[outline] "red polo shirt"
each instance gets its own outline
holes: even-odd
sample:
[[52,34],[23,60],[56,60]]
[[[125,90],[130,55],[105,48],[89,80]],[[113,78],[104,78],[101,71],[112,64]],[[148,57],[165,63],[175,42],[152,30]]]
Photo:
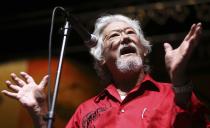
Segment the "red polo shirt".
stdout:
[[154,80],[147,74],[144,79],[140,84],[136,86],[131,90],[123,101],[121,99],[119,95],[115,86],[111,84],[103,91],[98,95],[83,103],[78,107],[75,113],[67,124],[66,128],[173,128],[207,128],[207,122],[205,118],[205,113],[203,107],[194,95],[192,95],[192,106],[189,110],[185,110],[177,106],[174,101],[174,93],[169,83],[161,83]]

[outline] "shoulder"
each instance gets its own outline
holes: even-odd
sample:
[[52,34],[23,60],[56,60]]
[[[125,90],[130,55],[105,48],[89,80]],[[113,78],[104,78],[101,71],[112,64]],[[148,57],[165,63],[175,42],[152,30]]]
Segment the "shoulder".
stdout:
[[151,75],[147,74],[147,76],[146,76],[144,81],[149,81],[150,82],[154,85],[161,91],[168,91],[166,90],[171,91],[172,89],[172,84],[168,82],[159,81],[153,78]]
[[78,127],[76,126],[81,125],[81,122],[83,122],[85,116],[96,108],[95,105],[96,107],[94,100],[96,96],[93,97],[88,99],[80,104],[76,109],[76,110],[68,122],[66,126],[66,128]]
[[77,126],[82,126],[83,124],[87,124],[88,122],[92,120],[100,113],[104,111],[106,111],[107,108],[102,104],[101,104],[96,100],[100,95],[100,94],[98,95],[93,97],[85,101],[78,106],[75,112],[69,121],[66,127],[66,128],[70,128],[70,127],[72,128],[72,126],[79,127]]
[[105,89],[98,94],[97,95],[90,98],[80,104],[77,108],[75,113],[80,113],[81,115],[85,115],[90,112],[95,111],[100,108],[102,108],[106,106],[107,105],[103,104],[103,99],[105,98],[106,94],[106,89]]
[[95,100],[97,96],[94,96],[90,98],[80,104],[77,108],[77,110],[81,110],[80,111],[82,110],[91,109],[95,107],[96,105],[96,104]]

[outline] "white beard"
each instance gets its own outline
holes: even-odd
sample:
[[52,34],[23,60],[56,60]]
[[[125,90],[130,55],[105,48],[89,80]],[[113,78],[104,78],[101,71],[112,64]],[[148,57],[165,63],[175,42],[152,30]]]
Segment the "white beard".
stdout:
[[136,56],[134,57],[121,57],[117,59],[116,64],[117,67],[120,72],[125,73],[134,72],[138,72],[143,66],[143,62],[141,58],[142,57]]

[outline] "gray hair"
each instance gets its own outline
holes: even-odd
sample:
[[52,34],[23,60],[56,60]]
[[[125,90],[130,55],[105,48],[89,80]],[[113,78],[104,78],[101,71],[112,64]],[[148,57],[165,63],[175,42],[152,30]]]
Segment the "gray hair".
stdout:
[[126,23],[134,29],[138,36],[140,40],[140,41],[145,49],[145,53],[147,54],[147,53],[151,52],[151,46],[149,41],[145,39],[144,35],[143,34],[142,29],[141,29],[139,21],[132,19],[129,18],[120,14],[117,14],[113,15],[109,15],[103,16],[97,19],[95,25],[95,31],[94,29],[93,35],[95,35],[98,40],[97,45],[93,47],[91,47],[90,52],[93,56],[95,59],[95,67],[98,73],[99,77],[101,77],[103,81],[104,80],[108,82],[109,81],[110,83],[110,80],[106,80],[111,78],[110,74],[106,70],[102,64],[103,58],[104,43],[102,39],[103,39],[103,34],[102,34],[104,29],[111,23],[117,21],[121,21]]

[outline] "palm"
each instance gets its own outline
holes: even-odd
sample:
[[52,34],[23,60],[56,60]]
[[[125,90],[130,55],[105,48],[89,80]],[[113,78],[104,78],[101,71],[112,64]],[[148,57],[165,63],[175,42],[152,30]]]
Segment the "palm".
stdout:
[[182,76],[185,70],[186,65],[190,57],[192,52],[197,44],[198,41],[197,40],[199,39],[201,31],[201,25],[199,22],[198,24],[194,25],[196,24],[192,25],[192,26],[189,32],[179,47],[175,49],[172,48],[170,44],[166,43],[164,45],[166,54],[165,55],[165,59],[166,67],[168,71],[171,78],[171,79],[175,78],[173,77]]
[[29,106],[29,107],[34,105],[37,104],[37,93],[41,93],[43,90],[43,88],[41,88],[38,86],[37,85],[35,82],[31,82],[33,83],[30,83],[22,87],[21,91],[20,89],[19,92],[17,94],[17,99],[19,99],[19,100],[23,105],[28,106]]

